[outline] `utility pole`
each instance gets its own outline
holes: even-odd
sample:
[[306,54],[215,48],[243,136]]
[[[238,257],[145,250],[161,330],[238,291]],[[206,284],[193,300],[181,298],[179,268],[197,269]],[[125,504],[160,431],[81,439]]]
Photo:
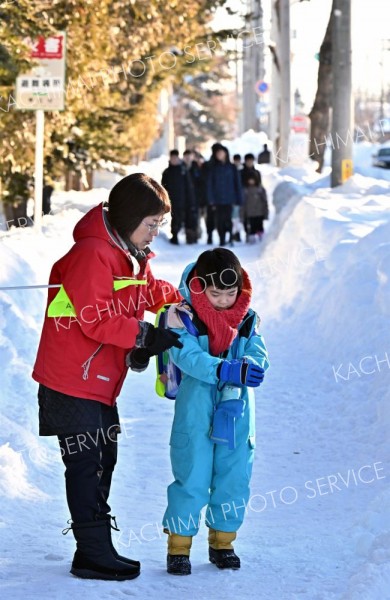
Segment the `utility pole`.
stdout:
[[334,19],[332,39],[332,66],[333,82],[332,105],[332,129],[331,133],[332,153],[332,163],[331,186],[335,187],[343,184],[353,173],[352,150],[353,130],[352,113],[353,115],[352,105],[351,52],[351,0],[334,0]]
[[250,35],[242,38],[243,56],[243,131],[250,129],[257,131],[259,130],[259,118],[257,105],[259,101],[259,97],[255,90],[256,83],[264,78],[265,69],[264,64],[264,46],[263,15],[262,0],[247,0],[246,15],[247,22],[246,29],[250,31]]
[[281,0],[280,5],[280,30],[281,34],[280,39],[281,93],[280,122],[280,151],[279,156],[283,164],[288,164],[290,123],[291,115],[291,87],[290,64],[290,0]]
[[290,0],[280,0],[279,7],[280,37],[280,51],[279,55],[280,59],[280,127],[279,146],[276,150],[277,166],[287,166],[289,153],[289,140],[291,112],[291,87],[290,64]]

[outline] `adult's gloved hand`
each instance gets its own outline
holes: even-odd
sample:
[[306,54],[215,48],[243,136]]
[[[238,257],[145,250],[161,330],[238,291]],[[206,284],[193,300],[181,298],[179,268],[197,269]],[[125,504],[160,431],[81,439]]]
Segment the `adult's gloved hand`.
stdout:
[[126,356],[126,366],[135,372],[143,372],[148,367],[150,356],[148,350],[145,348],[133,348]]
[[236,385],[245,385],[251,387],[258,387],[262,382],[264,378],[264,369],[256,365],[249,363],[244,360],[233,359],[231,360],[225,360],[218,366],[217,375],[221,382],[227,382]]
[[140,348],[146,348],[150,356],[156,355],[174,346],[181,349],[183,346],[179,339],[180,336],[176,333],[168,329],[158,328],[147,322],[143,321],[139,321],[140,331],[136,339],[136,346]]

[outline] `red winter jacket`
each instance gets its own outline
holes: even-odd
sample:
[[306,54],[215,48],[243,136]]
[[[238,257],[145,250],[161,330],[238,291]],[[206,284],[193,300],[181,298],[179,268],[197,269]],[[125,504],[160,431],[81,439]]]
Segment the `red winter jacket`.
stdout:
[[[138,321],[143,319],[145,309],[155,312],[166,303],[177,302],[180,295],[172,285],[162,280],[154,280],[147,257],[139,263],[124,250],[109,229],[103,216],[102,203],[88,212],[77,224],[74,230],[75,244],[68,253],[53,265],[49,281],[50,284],[62,284],[75,310],[75,317],[48,317],[48,308],[58,293],[58,288],[49,288],[48,301],[39,348],[32,376],[35,380],[52,389],[73,396],[99,401],[108,405],[114,405],[126,375],[125,355],[134,346],[139,329]],[[114,281],[124,280],[126,287],[114,292]],[[134,275],[134,265],[140,264],[140,273]],[[141,284],[126,285],[130,279]]]

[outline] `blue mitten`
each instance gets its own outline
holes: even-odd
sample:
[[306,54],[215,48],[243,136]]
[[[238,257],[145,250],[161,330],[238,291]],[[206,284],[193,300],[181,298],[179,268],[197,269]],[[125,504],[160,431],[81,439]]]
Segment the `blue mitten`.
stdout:
[[214,414],[211,434],[210,439],[217,444],[228,445],[229,449],[235,449],[235,419],[241,417],[243,414],[245,404],[243,400],[239,399],[231,399],[219,403],[216,408]]
[[244,359],[240,360],[236,359],[225,360],[218,366],[217,375],[221,382],[227,382],[236,385],[245,385],[251,387],[258,387],[262,382],[264,378],[264,369],[258,366],[248,362]]

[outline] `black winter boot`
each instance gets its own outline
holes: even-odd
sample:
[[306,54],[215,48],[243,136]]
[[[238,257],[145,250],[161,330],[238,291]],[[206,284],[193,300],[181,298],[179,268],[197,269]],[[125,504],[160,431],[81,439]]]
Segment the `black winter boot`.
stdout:
[[191,565],[189,557],[192,543],[192,536],[183,536],[164,530],[168,535],[167,573],[178,575],[187,575],[191,574]]
[[71,526],[77,545],[70,572],[78,577],[85,578],[109,580],[129,580],[137,577],[140,573],[140,566],[130,564],[122,561],[114,556],[112,549],[111,535],[108,520],[100,520],[84,523],[73,523]]
[[[111,548],[114,557],[123,562],[134,566],[140,568],[140,561],[133,560],[119,554],[116,550],[112,542],[111,530],[120,531],[120,530],[117,526],[116,517],[110,515],[106,515],[107,522],[109,533],[109,541]],[[111,524],[111,519],[114,523],[114,525]]]
[[190,561],[189,556],[185,555],[175,555],[167,554],[167,572],[171,574],[178,575],[187,575],[191,574],[191,565]]
[[209,559],[211,563],[215,564],[218,568],[223,569],[240,569],[240,559],[235,553],[233,549],[224,549],[216,550],[209,546]]

